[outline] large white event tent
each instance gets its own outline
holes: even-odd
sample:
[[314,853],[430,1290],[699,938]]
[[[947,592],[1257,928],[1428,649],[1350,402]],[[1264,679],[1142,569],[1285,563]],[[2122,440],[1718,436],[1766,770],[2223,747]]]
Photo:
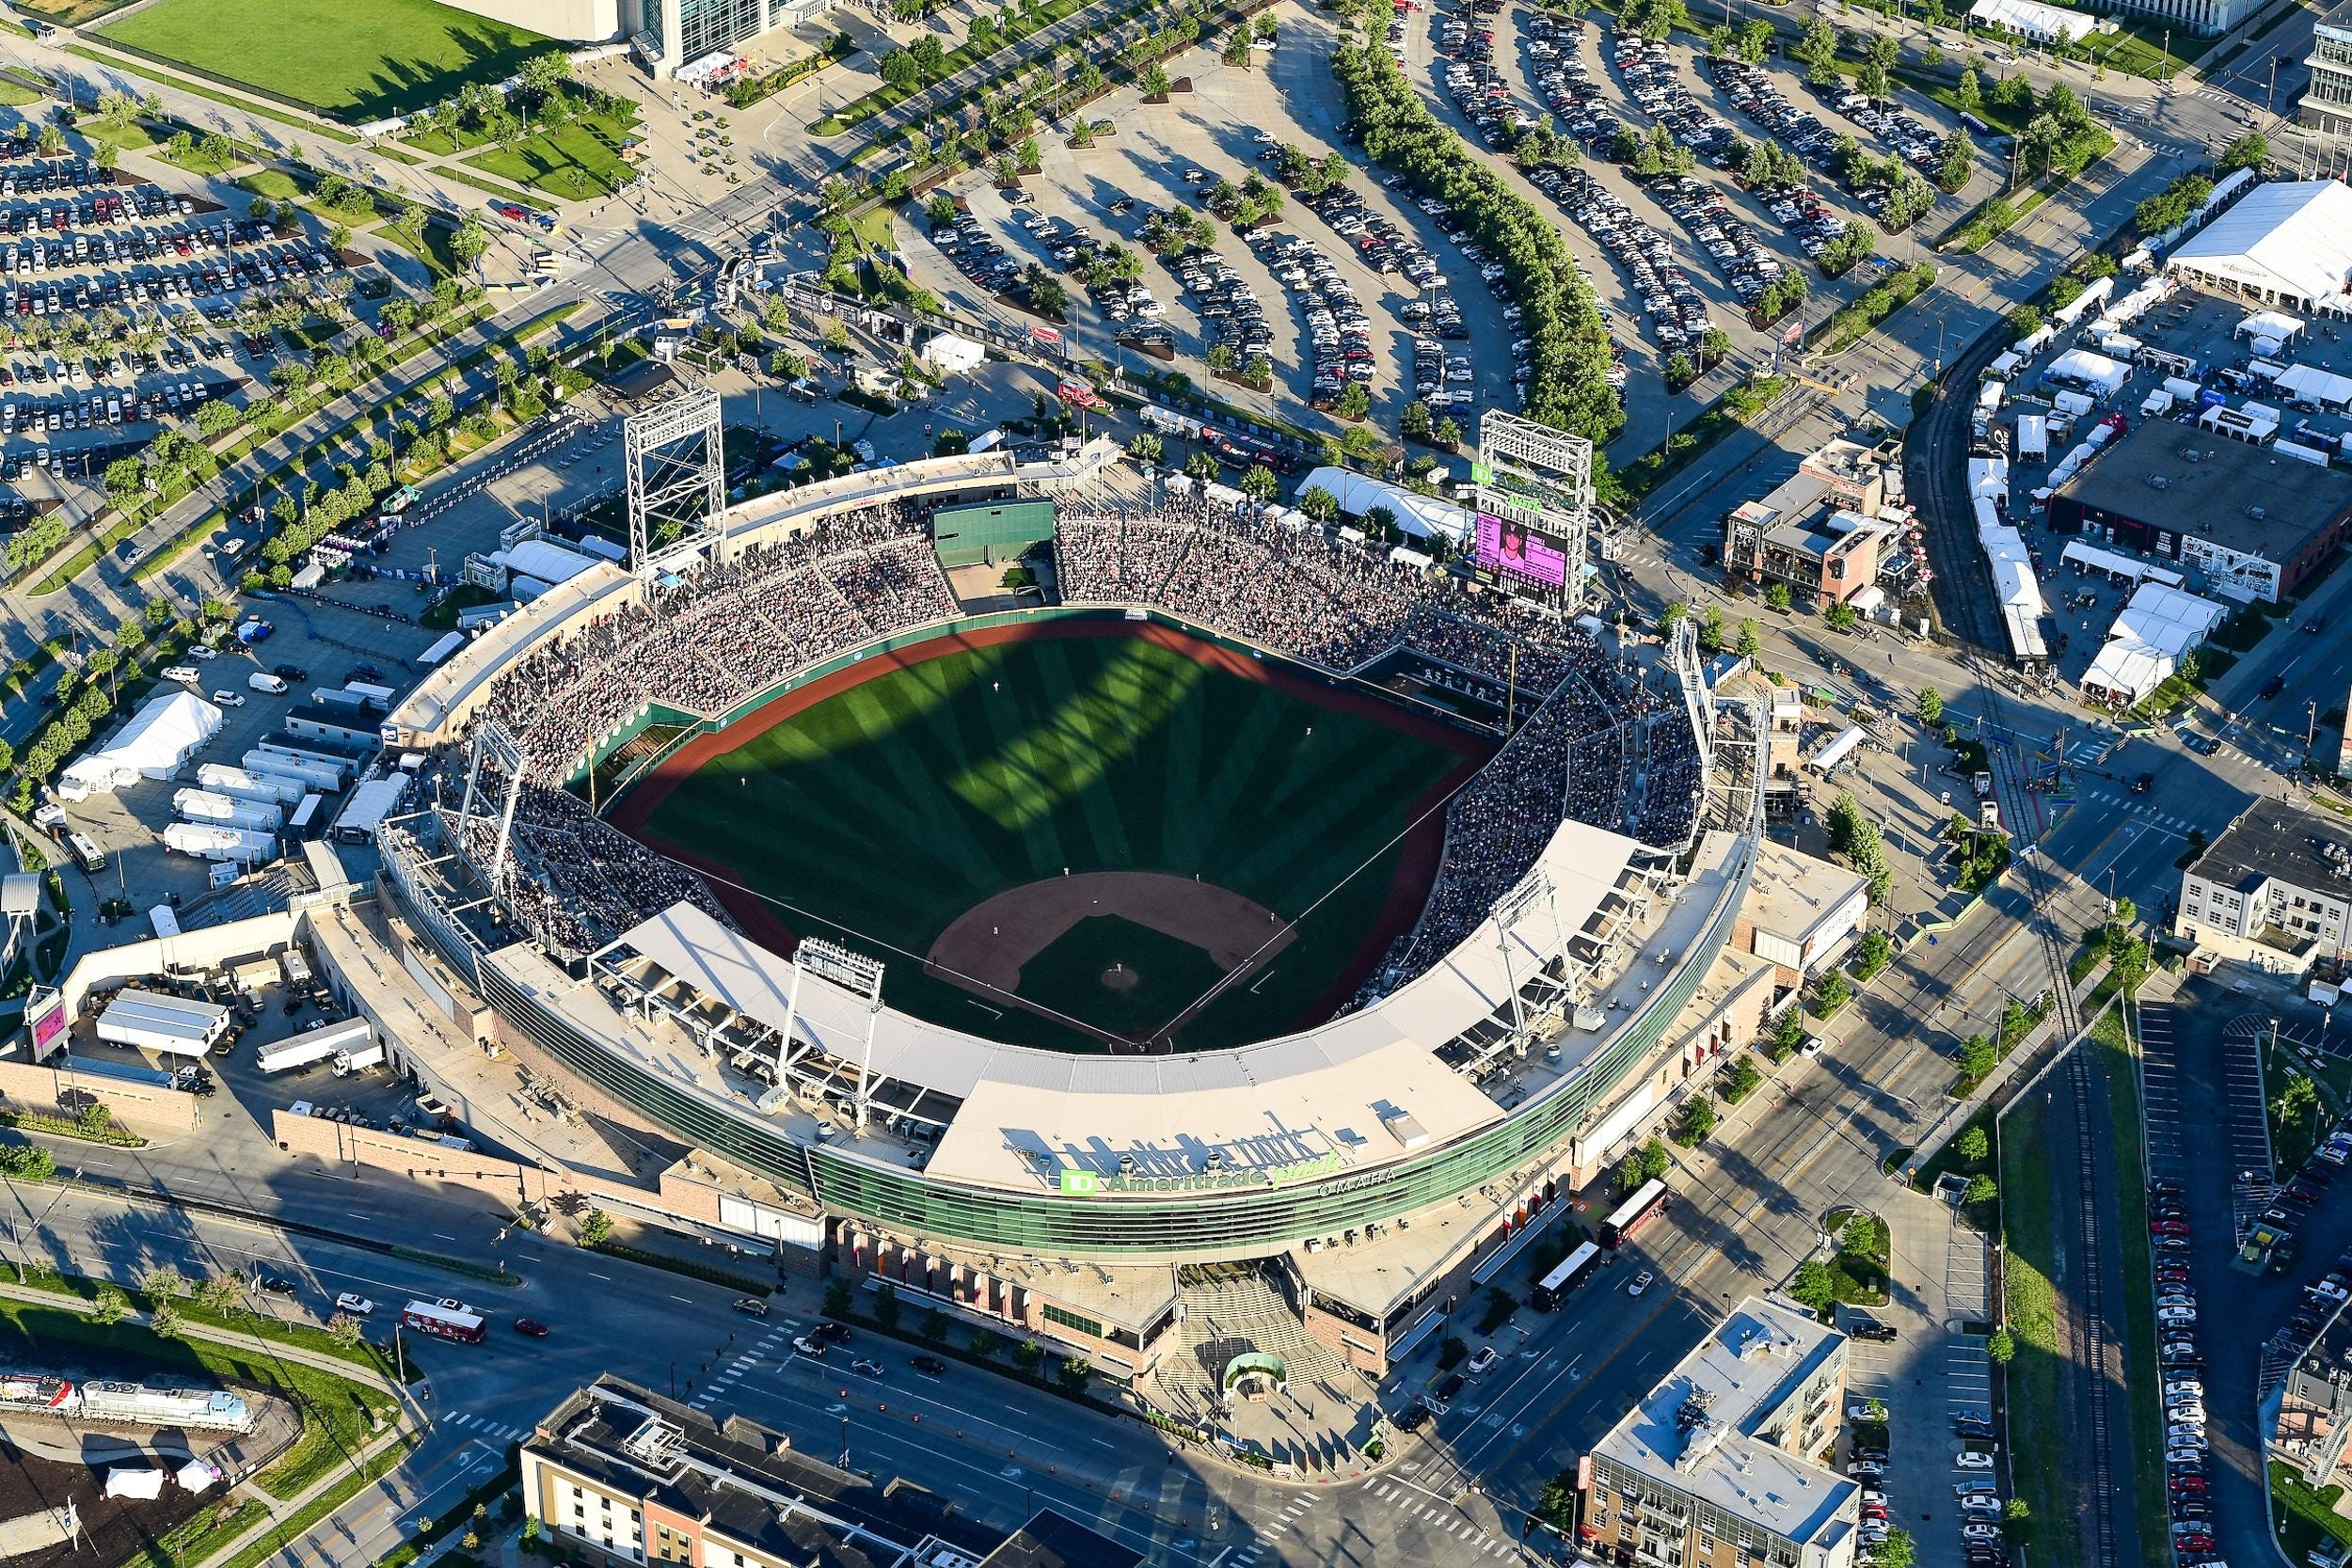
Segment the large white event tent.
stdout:
[[2222,605],[2182,590],[2149,581],[2138,588],[2118,614],[2106,641],[2080,683],[2085,692],[2125,706],[2141,700],[2175,672],[2181,656],[2202,642],[2229,613]]
[[71,799],[86,798],[88,794],[111,792],[142,779],[170,778],[222,726],[221,709],[188,691],[178,690],[149,701],[106,747],[76,761],[63,772],[60,790]]
[[2352,189],[2334,180],[2269,182],[2256,187],[2172,252],[2167,269],[2228,293],[2291,309],[2309,309],[2344,294],[2352,268]]

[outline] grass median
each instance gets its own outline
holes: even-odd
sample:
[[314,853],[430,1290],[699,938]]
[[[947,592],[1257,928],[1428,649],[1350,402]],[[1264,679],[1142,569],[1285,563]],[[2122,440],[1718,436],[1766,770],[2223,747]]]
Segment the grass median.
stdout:
[[2000,1123],[2001,1210],[2005,1250],[2003,1307],[2014,1342],[2014,1355],[2006,1374],[2007,1429],[2015,1495],[2026,1502],[2035,1525],[2039,1560],[2060,1563],[2082,1561],[2080,1529],[2067,1478],[2073,1462],[2059,1416],[2066,1351],[2058,1343],[2053,1197],[2048,1182],[2051,1156],[2038,1097]]
[[360,139],[350,133],[180,76],[171,74],[145,60],[126,54],[103,52],[80,45],[67,45],[65,52],[113,69],[123,71],[176,90],[215,102],[258,118],[339,143],[356,145]]
[[2155,1351],[2152,1268],[2137,1044],[2127,1028],[2123,1003],[2102,1012],[2090,1031],[2095,1064],[2106,1083],[2118,1197],[2117,1246],[2123,1289],[2122,1355],[2138,1529],[2143,1551],[2151,1562],[2158,1562],[2169,1536],[2166,1480],[2162,1459],[2164,1429]]

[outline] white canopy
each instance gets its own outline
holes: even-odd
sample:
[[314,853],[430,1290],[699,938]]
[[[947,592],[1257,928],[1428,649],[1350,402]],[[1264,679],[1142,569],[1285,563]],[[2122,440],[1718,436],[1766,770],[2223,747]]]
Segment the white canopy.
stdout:
[[86,792],[111,792],[141,778],[159,779],[168,778],[219,730],[222,721],[221,710],[189,691],[180,690],[150,700],[106,748],[78,760],[65,770],[64,782]]
[[2231,286],[2265,299],[2302,309],[2342,293],[2352,266],[2352,190],[2332,180],[2273,182],[2258,186],[2175,250],[2168,264],[2170,270]]
[[950,333],[942,333],[933,337],[922,349],[924,359],[946,373],[966,373],[985,361],[985,350],[977,342]]
[[2051,362],[2043,372],[2045,379],[2071,381],[2097,388],[2101,396],[2112,396],[2130,377],[2130,369],[2127,365],[2101,354],[2078,348],[2069,350]]
[[1333,496],[1345,515],[1359,518],[1375,507],[1387,506],[1403,531],[1417,538],[1442,536],[1458,545],[1469,537],[1474,516],[1470,511],[1391,483],[1336,467],[1320,466],[1304,478],[1298,493],[1319,486]]
[[2046,420],[2041,414],[2020,415],[2017,423],[2017,453],[2020,460],[2046,461],[2048,451]]
[[2251,337],[2258,342],[2264,340],[2271,340],[2282,343],[2304,332],[2306,324],[2298,318],[2275,310],[2262,310],[2245,317],[2233,330],[2233,337]]
[[2126,704],[2139,701],[2175,672],[2181,656],[2201,643],[2228,614],[2223,606],[2195,594],[2152,582],[2140,586],[2118,615],[2105,643],[2082,681],[2085,689]]
[[489,559],[513,574],[535,578],[548,584],[564,582],[598,563],[596,558],[545,539],[523,540],[491,554]]
[[2297,364],[2290,366],[2274,378],[2274,384],[2294,397],[2339,407],[2352,404],[2352,377]]
[[2090,13],[2042,3],[2038,0],[1977,0],[1968,14],[1978,22],[1996,24],[2038,42],[2079,40],[2094,28],[2098,19]]
[[128,1497],[151,1500],[160,1496],[165,1477],[163,1470],[150,1466],[117,1465],[107,1470],[103,1495],[108,1497]]

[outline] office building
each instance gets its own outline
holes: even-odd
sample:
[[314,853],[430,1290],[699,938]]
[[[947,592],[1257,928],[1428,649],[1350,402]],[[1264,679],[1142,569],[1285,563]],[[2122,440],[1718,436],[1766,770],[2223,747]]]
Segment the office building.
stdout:
[[2270,972],[2301,975],[2318,962],[2341,962],[2346,952],[2348,925],[2352,925],[2352,825],[2316,810],[2265,799],[2257,802],[2227,829],[2184,873],[2176,931],[2214,959],[2248,963]]

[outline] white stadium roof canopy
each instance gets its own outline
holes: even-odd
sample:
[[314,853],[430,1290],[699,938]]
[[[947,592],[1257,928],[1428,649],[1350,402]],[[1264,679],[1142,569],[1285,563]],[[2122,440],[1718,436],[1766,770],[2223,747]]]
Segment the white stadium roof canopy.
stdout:
[[2235,288],[2259,299],[2305,308],[2342,293],[2352,272],[2352,191],[2335,180],[2263,183],[2177,248],[2168,264],[2172,271]]

